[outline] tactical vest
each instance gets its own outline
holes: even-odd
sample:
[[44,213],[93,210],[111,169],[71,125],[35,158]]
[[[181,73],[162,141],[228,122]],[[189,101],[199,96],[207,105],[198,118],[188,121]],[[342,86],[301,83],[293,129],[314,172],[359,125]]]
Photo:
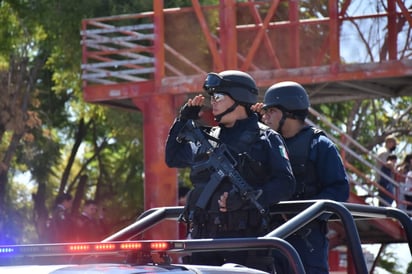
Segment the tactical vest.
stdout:
[[[234,151],[236,153],[250,152],[250,146],[254,143],[262,136],[267,136],[267,132],[271,129],[269,127],[262,123],[258,122],[259,130],[260,130],[258,134],[256,131],[247,131],[243,132],[238,141],[235,145],[228,146],[230,150]],[[213,127],[211,128],[210,129],[210,136],[214,137],[214,138],[218,139],[221,127]]]
[[301,130],[296,137],[284,140],[288,149],[289,157],[291,165],[296,181],[296,187],[295,192],[292,198],[295,199],[310,199],[319,192],[321,186],[316,174],[315,163],[309,159],[309,154],[314,143],[313,142],[318,136],[325,135],[323,131],[310,126],[308,126]]
[[[247,131],[243,132],[236,143],[227,146],[231,153],[235,158],[239,165],[236,168],[243,178],[247,181],[258,178],[263,182],[268,178],[269,172],[257,162],[249,157],[251,150],[253,144],[261,138],[268,139],[267,134],[269,127],[259,122],[258,124],[260,129],[259,133],[255,131]],[[207,183],[210,175],[210,171],[207,170],[196,173],[191,172],[190,176],[191,182],[202,182]],[[205,128],[211,138],[209,141],[214,148],[219,141],[220,127],[212,127],[210,128]],[[195,155],[195,160],[200,161],[205,160],[206,155]],[[242,168],[246,166],[249,168]]]
[[[261,217],[255,208],[251,205],[252,210],[244,209],[222,215],[219,210],[217,200],[224,191],[230,192],[232,186],[229,180],[224,179],[209,201],[209,204],[206,210],[201,210],[196,207],[196,202],[199,198],[210,175],[210,171],[206,170],[197,174],[191,174],[191,179],[195,186],[188,195],[187,203],[183,215],[183,220],[190,224],[190,228],[193,238],[211,237],[220,230],[234,231],[246,229],[252,229],[256,231],[261,227]],[[236,169],[247,182],[250,177],[255,178],[262,178],[262,182],[268,177],[269,173],[260,163],[248,157],[248,153],[251,151],[252,145],[260,139],[267,138],[267,131],[270,130],[266,125],[259,123],[260,132],[252,131],[247,131],[243,132],[236,143],[227,146],[238,163]],[[217,127],[209,128],[209,134],[212,138],[210,142],[214,146],[219,142],[218,137],[221,129]],[[246,165],[249,168],[241,168]],[[200,155],[197,159],[202,158]]]

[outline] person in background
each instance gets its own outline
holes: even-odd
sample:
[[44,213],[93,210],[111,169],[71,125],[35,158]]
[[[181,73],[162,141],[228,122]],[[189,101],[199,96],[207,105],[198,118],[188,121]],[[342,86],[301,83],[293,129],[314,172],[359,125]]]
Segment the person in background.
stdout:
[[103,240],[106,233],[106,226],[104,222],[104,218],[103,213],[99,211],[98,203],[94,200],[89,199],[84,202],[82,213],[77,217],[76,222],[76,237],[77,241],[82,242],[86,242],[99,241]]
[[[386,163],[387,159],[388,156],[394,152],[397,146],[398,142],[397,138],[393,135],[389,135],[385,137],[385,139],[384,146],[378,149],[377,154],[377,162],[376,164],[377,170],[381,170],[382,166]],[[376,178],[376,182],[379,182],[380,178],[380,174],[378,173],[377,172]]]
[[406,177],[406,173],[411,170],[412,170],[412,153],[406,155],[405,156],[402,162],[396,166],[396,170],[398,175],[398,177],[397,181],[405,181]]
[[[259,123],[257,115],[250,110],[251,105],[257,102],[258,91],[254,79],[247,73],[235,70],[229,70],[218,73],[208,73],[203,86],[209,96],[213,115],[218,125],[214,127],[199,127],[211,145],[217,148],[224,144],[234,159],[231,161],[238,163],[234,167],[239,174],[253,189],[257,193],[262,193],[257,198],[257,202],[266,210],[272,205],[282,200],[289,199],[294,190],[295,182],[283,140],[278,133]],[[187,101],[181,109],[171,128],[166,142],[165,159],[166,163],[169,167],[182,168],[191,168],[190,176],[193,186],[185,210],[184,217],[190,228],[189,234],[193,239],[210,238],[255,237],[261,236],[266,228],[266,216],[248,199],[244,199],[234,187],[228,176],[224,176],[214,191],[205,191],[211,178],[215,178],[216,171],[207,167],[195,169],[200,164],[205,164],[211,155],[194,142],[179,137],[182,129],[200,118],[199,114],[205,103],[205,95],[199,94]],[[191,259],[192,264],[221,265],[225,263],[237,263],[266,270],[272,267],[272,256],[266,256],[270,261],[262,263],[261,257],[253,256],[247,251],[193,252]],[[196,204],[199,200],[208,201],[204,207],[200,207]]]
[[[396,169],[395,169],[397,158],[397,156],[393,154],[389,154],[387,157],[386,162],[381,168],[380,170],[382,174],[381,173],[380,179],[377,183],[388,192],[393,195],[394,195],[394,185],[392,181],[394,181],[395,177]],[[379,189],[379,191],[378,189],[379,197],[385,201],[387,203],[385,203],[380,200],[379,201],[379,206],[391,206],[393,202],[393,197],[389,195],[385,192],[383,190]],[[386,176],[382,176],[383,173]]]
[[[349,196],[349,184],[347,174],[338,150],[335,144],[319,129],[305,124],[305,119],[308,115],[310,104],[306,90],[298,83],[290,81],[275,83],[265,91],[264,102],[255,104],[252,109],[262,114],[262,121],[271,128],[280,133],[284,139],[289,153],[289,157],[296,180],[296,188],[291,200],[329,199],[334,201],[345,202]],[[323,215],[286,239],[298,251],[307,274],[318,274],[329,273],[328,260],[327,215]],[[291,269],[284,257],[275,252],[274,255],[275,259],[276,273],[291,273]],[[286,216],[281,220],[277,220],[278,225],[288,220]]]
[[[400,200],[406,200],[405,193],[407,190],[406,184],[407,176],[408,172],[412,170],[412,154],[407,154],[404,158],[404,159],[396,168],[396,176],[397,176],[396,180],[399,184],[399,196],[398,196]],[[407,206],[403,203],[401,202],[396,206],[401,209],[406,209]]]
[[51,219],[47,225],[48,242],[70,242],[74,240],[73,231],[75,224],[72,219],[70,209],[71,211],[73,201],[73,197],[67,193],[63,193],[56,198],[56,204],[53,210]]
[[405,184],[404,188],[405,186],[404,196],[406,201],[410,203],[406,206],[406,208],[408,211],[412,210],[412,170],[409,170],[406,175]]

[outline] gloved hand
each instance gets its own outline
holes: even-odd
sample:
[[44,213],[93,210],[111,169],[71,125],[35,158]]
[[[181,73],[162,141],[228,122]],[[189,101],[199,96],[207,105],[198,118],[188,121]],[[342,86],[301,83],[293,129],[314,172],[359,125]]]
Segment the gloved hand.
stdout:
[[180,117],[178,117],[182,120],[196,120],[200,118],[199,115],[200,109],[201,111],[201,106],[189,106],[186,102],[185,106],[184,104],[180,110]]

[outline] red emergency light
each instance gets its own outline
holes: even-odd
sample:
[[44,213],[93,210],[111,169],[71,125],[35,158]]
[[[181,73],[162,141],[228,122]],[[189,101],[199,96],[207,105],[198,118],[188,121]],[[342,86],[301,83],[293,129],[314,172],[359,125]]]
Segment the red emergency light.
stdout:
[[168,250],[169,248],[169,243],[167,242],[151,242],[150,244],[150,248],[153,250]]
[[142,243],[140,242],[127,242],[120,244],[120,248],[126,250],[138,250],[142,249]]
[[54,255],[59,256],[80,254],[78,255],[87,254],[91,255],[95,254],[115,253],[129,251],[136,251],[157,252],[170,250],[174,246],[172,242],[156,241],[128,241],[124,242],[109,242],[105,243],[99,242],[75,243],[38,244],[28,245],[0,245],[0,257],[29,256],[50,256]]
[[86,244],[77,244],[73,245],[70,245],[68,246],[68,250],[74,252],[82,252],[90,250],[91,246],[92,245]]

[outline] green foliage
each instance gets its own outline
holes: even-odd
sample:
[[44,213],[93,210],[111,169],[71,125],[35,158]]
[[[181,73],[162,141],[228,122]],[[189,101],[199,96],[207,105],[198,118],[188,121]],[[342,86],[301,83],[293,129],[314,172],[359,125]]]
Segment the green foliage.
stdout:
[[405,273],[409,274],[412,273],[412,261],[410,262],[409,263],[407,268],[407,272]]
[[24,224],[28,224],[32,223],[32,219],[31,219],[33,208],[30,202],[30,189],[24,184],[15,181],[7,190],[8,195],[7,197],[6,210],[4,210],[5,216],[1,216],[8,222],[0,223],[0,229],[2,232],[0,236],[0,240],[2,243],[17,244],[21,244],[33,242],[36,242],[34,227],[30,225],[21,225]]
[[388,271],[389,273],[398,274],[402,274],[401,270],[400,272],[399,270],[399,266],[397,262],[396,254],[394,252],[388,251],[387,246],[386,246],[383,252],[378,261],[377,265]]
[[[329,121],[336,125],[353,139],[364,146],[369,151],[376,153],[377,149],[383,142],[385,137],[390,134],[395,134],[403,144],[411,144],[410,133],[412,129],[410,122],[412,111],[410,105],[411,101],[411,97],[399,97],[397,98],[367,99],[367,100],[352,101],[336,104],[325,104],[314,106],[317,111],[329,119]],[[348,160],[353,163],[361,170],[368,174],[370,168],[360,165],[356,165],[357,161],[349,156]],[[335,138],[340,139],[340,132],[331,131]],[[358,149],[352,145],[350,147],[362,155],[366,153]],[[323,129],[328,127],[323,121],[318,123]],[[403,148],[398,151],[404,151]]]
[[0,17],[0,34],[2,38],[2,42],[0,45],[0,54],[2,57],[1,63],[1,67],[5,66],[8,60],[7,56],[8,57],[13,48],[17,43],[18,38],[21,36],[21,31],[18,26],[18,19],[15,13],[12,9],[7,2],[1,2]]
[[[87,174],[89,178],[85,193],[81,194],[88,198],[99,198],[108,209],[107,216],[114,226],[133,220],[143,207],[143,163],[141,139],[141,118],[139,113],[129,113],[87,104],[82,99],[80,73],[81,56],[80,35],[81,20],[85,18],[107,16],[119,12],[140,12],[142,8],[149,9],[149,0],[141,3],[126,1],[121,2],[115,1],[38,1],[2,1],[0,8],[0,31],[4,39],[0,48],[0,67],[8,69],[8,56],[12,53],[20,58],[28,57],[32,60],[44,60],[45,66],[34,76],[37,84],[31,95],[30,110],[36,113],[41,125],[30,129],[25,134],[31,138],[24,138],[19,146],[13,159],[13,174],[29,171],[34,184],[33,189],[21,189],[18,193],[25,193],[27,199],[18,204],[14,192],[18,189],[11,183],[6,195],[8,208],[2,209],[8,213],[0,218],[0,234],[4,224],[24,224],[25,231],[13,228],[7,236],[10,241],[20,242],[24,239],[35,239],[38,222],[45,222],[37,218],[47,216],[51,209],[78,130],[79,120],[84,119],[89,125],[82,140],[82,146],[77,155],[69,177],[68,190],[76,190],[80,174]],[[7,149],[7,141],[0,146]],[[25,211],[21,210],[21,206],[27,206]],[[31,192],[36,199],[31,201]],[[102,144],[102,151],[97,151]],[[8,132],[4,137],[11,136]],[[134,123],[135,127],[129,128]]]
[[[107,144],[99,154],[98,159],[91,161],[87,166],[87,172],[90,183],[87,195],[94,198],[98,195],[98,199],[103,203],[108,210],[108,214],[121,220],[129,220],[142,211],[143,207],[142,200],[143,202],[143,147],[141,143],[142,134],[141,130],[142,124],[140,113],[125,112],[120,110],[107,108],[109,109],[104,109],[105,114],[103,119],[98,123],[94,125],[95,136],[101,136],[93,141],[90,139],[88,143],[84,148],[84,160],[90,159],[95,152],[93,142],[101,143],[106,142]],[[95,192],[97,184],[100,184],[99,193]],[[129,205],[135,205],[134,209]],[[92,137],[88,136],[86,140]]]

